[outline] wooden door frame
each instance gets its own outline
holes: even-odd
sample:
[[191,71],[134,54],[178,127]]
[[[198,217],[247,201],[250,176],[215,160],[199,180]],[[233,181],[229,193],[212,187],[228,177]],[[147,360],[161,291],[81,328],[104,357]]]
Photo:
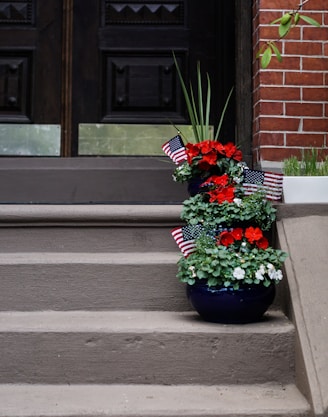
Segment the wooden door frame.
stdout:
[[251,167],[252,165],[252,120],[253,114],[252,110],[253,106],[252,99],[252,59],[253,55],[252,46],[252,0],[235,0],[235,77],[236,113],[235,117],[236,123],[236,141],[240,148],[243,154],[245,162]]
[[61,101],[61,157],[72,157],[72,71],[73,33],[73,0],[63,0],[62,34],[62,78]]

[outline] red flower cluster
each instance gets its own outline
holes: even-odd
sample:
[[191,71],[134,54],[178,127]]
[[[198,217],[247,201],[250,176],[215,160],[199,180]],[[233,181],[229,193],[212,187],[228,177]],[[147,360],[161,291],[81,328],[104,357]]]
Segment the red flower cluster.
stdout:
[[194,158],[199,157],[198,161],[198,165],[200,169],[204,170],[208,170],[211,166],[215,166],[220,158],[224,157],[233,159],[239,162],[242,160],[242,152],[232,143],[228,143],[224,145],[219,142],[211,140],[207,140],[196,144],[188,143],[186,146],[187,160],[189,164],[192,164]]
[[218,240],[218,245],[229,246],[237,241],[241,241],[245,237],[247,241],[251,244],[255,244],[259,248],[264,250],[269,247],[269,243],[267,239],[263,234],[262,230],[257,227],[249,227],[245,229],[245,231],[241,228],[236,228],[229,231],[224,231],[220,233]]
[[213,187],[206,193],[210,196],[209,202],[216,202],[220,204],[225,201],[228,201],[229,203],[233,202],[235,195],[235,187],[229,183],[229,176],[226,173],[220,176],[216,175],[213,175],[206,180],[201,186],[208,186]]

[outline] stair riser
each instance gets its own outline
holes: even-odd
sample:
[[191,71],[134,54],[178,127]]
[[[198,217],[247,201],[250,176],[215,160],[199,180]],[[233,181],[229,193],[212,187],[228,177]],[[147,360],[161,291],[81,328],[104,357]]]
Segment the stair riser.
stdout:
[[56,204],[79,203],[123,203],[128,204],[142,202],[143,204],[159,202],[180,202],[188,197],[186,184],[172,183],[172,174],[175,166],[164,157],[123,157],[117,156],[113,158],[84,157],[64,158],[19,158],[17,162],[14,158],[7,158],[3,160],[0,169],[2,181],[0,185],[0,201],[6,203],[10,202],[19,203],[52,203]]
[[0,334],[1,353],[0,362],[0,383],[63,383],[67,384],[80,383],[91,383],[110,384],[114,383],[163,384],[252,384],[272,382],[287,383],[292,381],[294,372],[292,352],[293,338],[290,333],[284,334],[222,334],[218,337],[212,334],[196,333],[181,334],[171,333],[146,333],[129,331],[113,333],[93,332],[75,333],[25,332]]
[[185,286],[176,279],[177,268],[176,264],[143,264],[139,265],[101,264],[67,264],[50,265],[46,264],[10,265],[0,265],[0,311],[67,310],[154,310],[185,311],[190,309],[185,290]]
[[48,227],[8,228],[4,227],[0,228],[0,239],[3,243],[2,248],[2,253],[31,252],[88,252],[92,253],[103,252],[127,252],[136,251],[140,252],[179,251],[178,247],[170,233],[175,224],[167,226],[140,227],[127,224],[126,226],[106,227]]

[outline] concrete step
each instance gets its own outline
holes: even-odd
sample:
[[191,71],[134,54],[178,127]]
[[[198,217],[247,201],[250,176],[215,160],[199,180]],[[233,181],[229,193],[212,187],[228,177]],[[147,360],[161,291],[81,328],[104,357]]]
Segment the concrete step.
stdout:
[[13,158],[1,157],[0,174],[2,181],[0,185],[0,203],[12,202],[17,203],[59,203],[64,204],[87,203],[122,202],[126,204],[134,204],[140,202],[180,202],[187,197],[187,188],[185,184],[173,183],[172,174],[176,165],[164,156],[148,157],[143,156],[87,157],[57,158],[49,157],[36,158],[26,157]]
[[177,271],[176,263],[180,256],[179,252],[125,253],[14,253],[0,254],[0,310],[110,310],[120,309],[151,310],[171,310],[184,311],[190,309],[185,292],[185,285],[179,282],[176,277]]
[[246,325],[222,325],[203,322],[194,312],[164,312],[124,311],[91,312],[81,311],[63,312],[46,311],[42,312],[0,312],[0,383],[83,384],[89,383],[110,384],[199,384],[203,385],[224,384],[254,384],[275,383],[288,384],[294,381],[294,327],[279,311],[271,311],[262,322]]
[[0,417],[70,417],[74,416],[103,417],[138,417],[142,416],[153,417],[208,417],[212,416],[229,417],[310,417],[311,413],[307,402],[294,385],[267,384],[263,385],[213,386],[185,385],[171,386],[153,385],[18,385],[0,385]]
[[123,250],[127,252],[136,251],[142,252],[171,251],[179,249],[170,233],[174,226],[165,226],[159,227],[151,226],[139,227],[119,226],[90,227],[81,225],[80,227],[52,227],[48,226],[42,227],[20,227],[8,228],[0,227],[0,236],[3,243],[3,253],[9,252],[39,252],[43,251],[50,252],[88,252],[92,253],[103,252],[118,252]]
[[171,251],[177,250],[177,246],[170,233],[172,228],[182,223],[180,219],[181,206],[177,205],[0,205],[0,236],[2,244],[2,252],[88,252],[92,253],[129,251],[148,252]]

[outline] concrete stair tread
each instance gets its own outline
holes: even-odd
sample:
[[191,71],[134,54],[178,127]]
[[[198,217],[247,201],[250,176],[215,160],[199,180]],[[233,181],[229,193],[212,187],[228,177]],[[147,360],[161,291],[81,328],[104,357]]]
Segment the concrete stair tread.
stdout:
[[309,405],[294,384],[286,385],[271,384],[259,385],[223,385],[219,386],[181,385],[167,386],[161,385],[58,385],[4,384],[0,386],[0,417],[73,416],[144,416],[153,417],[166,416],[175,417],[186,416],[195,417],[216,416],[227,417],[248,416],[271,417],[300,417],[310,416]]
[[25,332],[52,332],[123,333],[207,333],[219,334],[238,333],[250,334],[259,333],[268,333],[272,334],[293,332],[294,326],[281,311],[273,310],[268,311],[261,322],[244,325],[228,325],[204,322],[199,317],[197,313],[193,312],[155,311],[128,311],[30,311],[26,312],[10,311],[0,312],[0,333]]
[[133,265],[156,264],[171,264],[177,262],[181,255],[179,251],[167,252],[151,252],[151,254],[143,252],[106,252],[100,253],[68,252],[34,252],[2,253],[0,255],[0,265],[13,265],[44,264],[48,265],[55,264],[70,264],[74,263],[79,264],[116,264]]
[[1,347],[0,374],[0,383],[60,384],[64,382],[74,384],[159,384],[168,385],[192,384],[211,385],[219,380],[221,384],[262,384],[267,382],[288,384],[293,382],[294,374],[294,326],[281,312],[272,310],[262,322],[245,325],[225,325],[203,322],[196,312],[187,312],[114,310],[110,311],[35,311],[25,312],[9,311],[0,313],[0,343]]
[[141,224],[166,224],[171,225],[176,223],[180,216],[181,208],[181,204],[98,204],[44,204],[0,204],[0,222],[6,224],[37,226],[45,224],[60,224],[69,225],[73,224],[86,226],[91,224],[108,225],[112,224],[116,227],[121,224],[126,225]]

